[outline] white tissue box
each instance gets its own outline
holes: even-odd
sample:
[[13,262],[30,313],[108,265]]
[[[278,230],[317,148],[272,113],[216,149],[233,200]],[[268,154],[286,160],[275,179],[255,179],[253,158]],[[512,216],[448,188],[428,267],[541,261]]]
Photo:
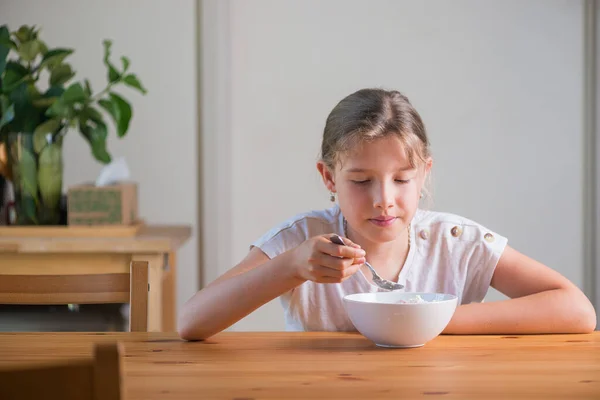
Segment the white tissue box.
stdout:
[[82,184],[69,187],[67,195],[67,213],[69,225],[131,225],[137,222],[138,218],[138,191],[137,184],[133,182],[121,182],[104,186],[96,186],[93,184]]

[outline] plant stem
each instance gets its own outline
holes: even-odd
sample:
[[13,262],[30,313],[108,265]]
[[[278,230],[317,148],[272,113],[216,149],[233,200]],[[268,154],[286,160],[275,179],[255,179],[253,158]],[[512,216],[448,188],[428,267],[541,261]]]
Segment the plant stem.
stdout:
[[117,81],[112,83],[109,83],[106,88],[94,96],[93,95],[90,99],[90,103],[98,101],[101,97],[109,91],[115,84],[120,82],[120,80]]

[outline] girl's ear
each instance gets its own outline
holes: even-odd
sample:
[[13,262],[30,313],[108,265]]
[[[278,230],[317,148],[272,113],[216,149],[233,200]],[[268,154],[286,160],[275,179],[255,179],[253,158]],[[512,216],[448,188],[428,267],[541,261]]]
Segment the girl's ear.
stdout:
[[425,162],[423,166],[423,170],[422,175],[420,179],[420,182],[419,193],[422,193],[423,190],[426,185],[427,180],[430,178],[430,174],[433,162],[432,158],[430,156]]
[[428,176],[430,172],[432,167],[433,161],[431,157],[428,157],[425,163],[425,177],[427,177]]
[[333,171],[331,171],[327,165],[322,161],[318,161],[317,164],[317,168],[322,178],[325,185],[330,192],[335,192],[335,184]]

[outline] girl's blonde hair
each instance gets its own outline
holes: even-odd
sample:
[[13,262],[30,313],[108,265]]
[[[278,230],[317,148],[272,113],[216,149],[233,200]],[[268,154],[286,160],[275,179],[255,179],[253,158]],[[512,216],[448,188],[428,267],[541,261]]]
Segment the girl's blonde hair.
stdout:
[[340,156],[356,149],[363,143],[390,135],[396,135],[404,145],[407,157],[413,168],[425,162],[430,155],[430,148],[425,127],[420,116],[406,96],[397,91],[388,91],[381,89],[362,89],[351,94],[340,101],[329,114],[324,130],[321,149],[321,159],[332,171],[341,160]]

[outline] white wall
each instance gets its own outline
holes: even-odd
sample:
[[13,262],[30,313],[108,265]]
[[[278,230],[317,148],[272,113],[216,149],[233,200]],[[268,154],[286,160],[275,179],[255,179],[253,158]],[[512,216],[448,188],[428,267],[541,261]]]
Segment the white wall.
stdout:
[[[221,194],[232,193],[219,207],[206,210],[206,217],[218,222],[206,228],[213,234],[205,242],[205,278],[208,283],[245,256],[250,243],[279,222],[301,211],[328,206],[328,194],[320,182],[315,167],[325,117],[338,100],[361,87],[379,86],[398,89],[408,95],[426,122],[433,145],[435,209],[457,213],[473,219],[508,237],[510,245],[560,271],[579,286],[583,286],[583,165],[582,161],[583,131],[583,36],[582,2],[565,0],[363,1],[204,0],[204,8],[203,46],[213,49],[202,65],[207,87],[203,97],[213,112],[204,116],[203,131],[207,141],[202,155],[211,158],[215,171],[205,187],[207,203],[218,204]],[[234,326],[238,330],[267,330],[284,328],[279,303],[271,302]],[[489,299],[502,298],[496,292]]]
[[[114,134],[109,140],[109,148],[113,156],[125,156],[130,166],[133,178],[139,182],[139,203],[141,217],[150,223],[189,224],[193,226],[194,237],[180,250],[178,262],[178,302],[179,306],[197,290],[198,275],[197,224],[197,202],[198,174],[197,155],[196,2],[192,0],[179,0],[176,4],[159,0],[114,0],[92,1],[66,0],[41,1],[29,0],[3,0],[0,4],[0,24],[8,23],[13,30],[22,24],[42,26],[42,38],[51,47],[70,47],[76,49],[70,60],[79,77],[89,77],[94,90],[104,88],[106,73],[102,62],[103,52],[102,40],[106,38],[113,39],[113,60],[118,63],[121,54],[131,58],[131,71],[136,72],[149,91],[145,97],[126,89],[120,91],[133,103],[133,117],[127,137],[119,141]],[[95,179],[102,166],[92,159],[88,144],[74,131],[69,133],[65,145],[65,186]]]
[[595,205],[595,217],[591,226],[593,231],[591,257],[595,265],[595,269],[592,269],[588,275],[591,279],[593,287],[591,292],[595,292],[595,303],[598,322],[596,330],[600,329],[600,246],[597,245],[600,240],[600,69],[600,1],[594,0],[591,8],[595,9],[595,13],[590,20],[590,28],[591,45],[590,57],[596,61],[591,63],[590,76],[590,81],[595,82],[595,86],[589,111],[589,121],[591,130],[589,133],[593,144],[595,141],[595,149],[592,149],[591,159],[595,162],[595,170],[592,174],[592,178],[595,173],[595,183],[592,179],[591,185],[595,186],[595,190],[592,194],[592,209]]

